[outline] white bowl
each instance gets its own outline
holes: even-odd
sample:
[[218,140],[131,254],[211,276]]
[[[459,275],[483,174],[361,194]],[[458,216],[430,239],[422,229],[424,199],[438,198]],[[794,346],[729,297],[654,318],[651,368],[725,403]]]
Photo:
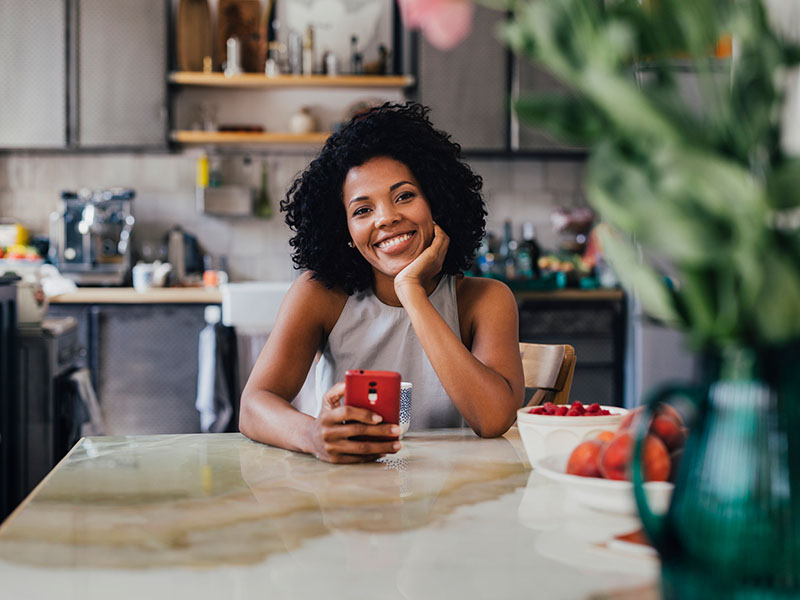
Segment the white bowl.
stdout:
[[568,454],[580,443],[595,436],[602,431],[607,430],[615,431],[628,411],[622,407],[602,406],[613,414],[602,416],[557,416],[529,414],[530,408],[524,408],[517,411],[517,425],[530,463],[551,454]]
[[[553,454],[531,463],[535,471],[546,477],[563,485],[567,494],[576,501],[595,510],[619,514],[636,515],[637,511],[631,482],[566,474],[565,470],[569,454]],[[674,485],[668,482],[646,482],[644,487],[650,509],[657,514],[663,514],[667,510]]]

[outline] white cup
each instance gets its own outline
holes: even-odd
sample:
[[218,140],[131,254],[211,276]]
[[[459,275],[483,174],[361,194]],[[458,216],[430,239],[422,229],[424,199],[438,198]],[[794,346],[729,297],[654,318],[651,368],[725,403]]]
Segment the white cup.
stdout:
[[132,269],[132,278],[133,286],[137,292],[142,293],[147,291],[153,286],[154,270],[153,264],[137,263]]
[[400,397],[400,409],[399,424],[401,429],[399,438],[402,439],[410,427],[412,396],[412,390],[413,384],[410,382],[401,382]]

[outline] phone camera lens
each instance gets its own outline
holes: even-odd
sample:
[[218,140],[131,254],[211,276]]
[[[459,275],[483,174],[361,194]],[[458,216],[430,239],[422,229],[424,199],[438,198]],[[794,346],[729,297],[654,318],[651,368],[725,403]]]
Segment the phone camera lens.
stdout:
[[375,393],[378,391],[374,388],[369,388],[369,393]]
[[374,387],[376,386],[376,382],[372,381],[370,382],[369,383],[369,387]]

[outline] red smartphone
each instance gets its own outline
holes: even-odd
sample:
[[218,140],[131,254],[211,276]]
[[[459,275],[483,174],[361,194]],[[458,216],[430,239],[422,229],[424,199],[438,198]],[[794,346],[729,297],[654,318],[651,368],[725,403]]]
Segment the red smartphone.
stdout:
[[[401,375],[397,372],[389,371],[357,370],[348,370],[345,374],[345,391],[344,404],[364,408],[380,415],[383,419],[382,423],[399,424]],[[396,439],[388,437],[362,436],[366,439],[377,441],[384,441]]]

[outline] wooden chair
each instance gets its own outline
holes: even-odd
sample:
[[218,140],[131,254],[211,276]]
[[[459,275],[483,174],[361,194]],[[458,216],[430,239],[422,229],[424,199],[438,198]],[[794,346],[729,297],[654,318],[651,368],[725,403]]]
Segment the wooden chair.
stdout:
[[558,404],[568,404],[576,359],[574,349],[571,345],[548,345],[542,344],[520,343],[520,354],[522,359],[525,383],[525,387],[537,389],[526,406],[535,406],[548,401]]

